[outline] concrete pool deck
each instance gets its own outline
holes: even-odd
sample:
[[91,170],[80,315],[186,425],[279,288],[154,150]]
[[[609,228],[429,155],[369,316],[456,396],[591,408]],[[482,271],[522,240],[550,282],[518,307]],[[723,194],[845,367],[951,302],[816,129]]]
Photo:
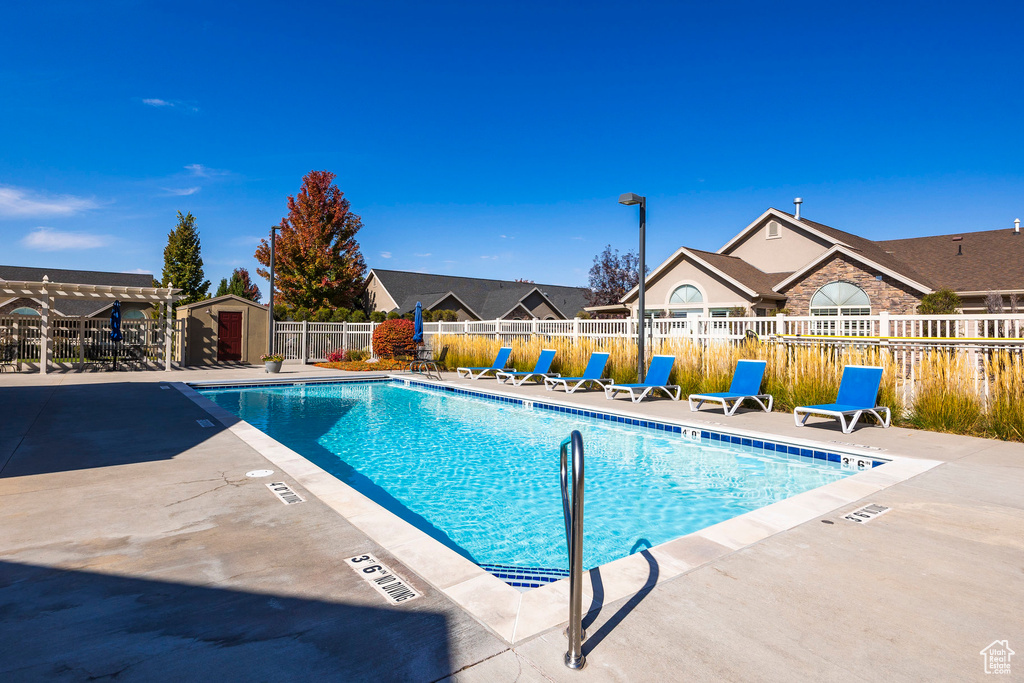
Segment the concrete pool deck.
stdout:
[[[635,592],[618,600],[596,598],[587,626],[588,667],[573,673],[560,664],[566,643],[558,626],[511,645],[309,491],[283,477],[308,500],[303,505],[283,506],[248,469],[277,468],[228,429],[196,425],[208,414],[178,391],[158,388],[169,382],[268,378],[259,367],[170,372],[34,375],[0,374],[0,553],[4,571],[0,573],[0,672],[6,680],[70,679],[183,680],[194,671],[247,681],[288,675],[435,681],[454,673],[454,680],[846,680],[960,679],[984,677],[981,650],[995,640],[1024,641],[1024,445],[898,429],[861,428],[848,437],[825,419],[796,430],[789,415],[744,413],[728,419],[710,409],[692,415],[684,403],[608,401],[596,393],[554,394],[535,387],[509,388],[488,380],[447,382],[576,404],[808,439],[887,449],[880,454],[943,461],[941,465],[841,508],[758,541],[672,579],[657,581],[662,568],[653,560]],[[373,553],[413,583],[425,597],[393,608],[342,562],[359,553]],[[841,515],[867,502],[894,509],[866,525],[844,522]],[[331,371],[287,365],[281,378],[323,376]],[[591,577],[591,594],[603,591],[600,575]]]

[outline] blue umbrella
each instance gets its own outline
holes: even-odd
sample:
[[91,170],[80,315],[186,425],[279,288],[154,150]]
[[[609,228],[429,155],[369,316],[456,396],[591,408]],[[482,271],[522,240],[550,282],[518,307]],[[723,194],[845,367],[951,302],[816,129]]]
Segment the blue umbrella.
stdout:
[[121,302],[116,300],[113,304],[110,321],[111,328],[110,337],[115,342],[121,341],[123,337],[121,330]]
[[420,302],[417,302],[415,310],[414,321],[414,332],[413,341],[416,343],[423,343],[423,327],[422,306]]

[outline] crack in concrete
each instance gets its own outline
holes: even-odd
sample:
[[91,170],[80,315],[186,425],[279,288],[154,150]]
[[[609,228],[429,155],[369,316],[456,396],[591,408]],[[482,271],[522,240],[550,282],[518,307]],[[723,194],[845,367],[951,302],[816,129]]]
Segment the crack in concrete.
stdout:
[[[167,508],[187,502],[217,491],[226,487],[239,487],[245,483],[246,479],[234,480],[229,479],[225,470],[220,473],[220,479],[223,483],[211,489],[204,491],[193,496],[187,497],[165,505],[164,507]],[[216,477],[205,480],[197,480],[198,482],[209,481],[217,481]]]

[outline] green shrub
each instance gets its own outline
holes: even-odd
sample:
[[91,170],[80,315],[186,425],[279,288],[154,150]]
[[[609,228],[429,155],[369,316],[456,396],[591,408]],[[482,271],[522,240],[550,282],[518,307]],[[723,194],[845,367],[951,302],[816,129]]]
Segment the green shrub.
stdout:
[[331,322],[342,323],[347,322],[351,314],[351,310],[344,307],[340,307],[335,309],[333,313],[331,318]]
[[273,309],[274,311],[274,319],[278,321],[285,321],[290,319],[291,315],[291,311],[286,304],[275,304]]
[[370,321],[374,323],[380,323],[384,322],[387,318],[386,314],[381,311],[372,311],[369,316]]
[[956,314],[963,304],[959,296],[953,291],[947,288],[933,292],[922,297],[920,305],[917,308],[918,313],[928,315],[941,315]]
[[355,362],[363,361],[366,357],[366,355],[362,350],[354,349],[350,349],[346,354],[348,360]]
[[401,315],[396,311],[392,311],[387,314],[386,319],[387,320],[391,320],[400,319]]
[[356,310],[351,312],[348,318],[348,322],[357,323],[363,323],[367,321],[367,316],[362,310]]
[[313,322],[330,322],[333,316],[333,311],[326,307],[321,307],[311,314],[310,319]]
[[372,340],[374,354],[379,357],[392,358],[397,354],[407,355],[412,353],[415,347],[413,340],[414,330],[414,322],[404,319],[392,319],[381,324],[373,331]]
[[296,308],[292,311],[292,319],[299,322],[306,321],[310,320],[310,310],[305,307],[301,306]]

